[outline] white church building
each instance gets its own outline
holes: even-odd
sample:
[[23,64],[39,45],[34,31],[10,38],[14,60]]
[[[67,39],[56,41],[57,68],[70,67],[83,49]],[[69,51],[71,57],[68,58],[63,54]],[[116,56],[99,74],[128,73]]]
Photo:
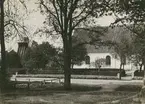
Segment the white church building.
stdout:
[[[119,57],[110,49],[107,48],[109,47],[99,47],[98,49],[90,50],[89,51],[85,59],[82,63],[81,65],[74,65],[74,68],[95,68],[99,67],[104,68],[113,68],[117,69],[115,68],[119,69],[120,67],[121,61]],[[130,70],[134,68],[133,62],[132,64],[127,58],[125,59],[124,68],[126,70]]]
[[[87,45],[86,43],[85,48],[86,46],[87,56],[85,56],[85,60],[84,61],[83,60],[81,65],[74,65],[73,69],[85,68],[85,69],[101,67],[102,68],[111,68],[118,69],[120,68],[121,60],[119,56],[115,52],[113,49],[106,45],[88,44]],[[127,37],[128,39],[130,38],[130,33],[127,29],[125,33],[123,27],[118,27],[114,28],[109,28],[106,30],[102,30],[105,31],[105,36],[101,36],[101,37],[103,41],[108,40],[112,40],[110,41],[116,40],[114,41],[119,41],[119,37],[122,35],[126,35],[126,39]],[[74,36],[76,36],[82,43],[87,41],[87,42],[91,41],[90,39],[90,35],[94,36],[93,37],[97,35],[96,31],[95,33],[87,31],[89,30],[78,29],[74,32]],[[124,60],[124,69],[127,70],[134,70],[135,68],[134,64],[125,57]],[[101,28],[100,26],[100,28],[99,31]]]

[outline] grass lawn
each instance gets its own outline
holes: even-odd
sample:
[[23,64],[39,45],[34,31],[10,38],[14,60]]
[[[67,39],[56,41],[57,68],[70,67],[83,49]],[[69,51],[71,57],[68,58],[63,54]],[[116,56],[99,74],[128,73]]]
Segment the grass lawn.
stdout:
[[[94,91],[90,92],[67,92],[69,93],[63,92],[52,93],[48,92],[47,94],[43,95],[44,94],[40,95],[39,94],[33,95],[24,95],[10,96],[6,96],[5,99],[5,104],[111,104],[112,101],[114,101],[127,98],[128,97],[133,96],[137,93],[133,92],[132,93],[124,92],[99,92]],[[124,102],[123,104],[132,104],[128,102],[126,103]]]
[[[18,89],[14,91],[8,93],[8,92],[4,94],[3,95],[1,99],[3,98],[3,100],[4,104],[114,104],[133,104],[132,101],[133,99],[137,97],[136,95],[138,94],[140,86],[134,86],[130,85],[126,86],[127,85],[121,86],[120,86],[112,91],[103,91],[100,86],[79,85],[72,85],[72,90],[70,91],[64,91],[62,85],[52,84],[50,85],[48,87],[48,85],[43,88],[45,89],[41,89],[37,87],[37,89],[35,88],[31,88],[30,90],[22,89]],[[132,90],[128,91],[127,90],[128,88],[132,88]]]

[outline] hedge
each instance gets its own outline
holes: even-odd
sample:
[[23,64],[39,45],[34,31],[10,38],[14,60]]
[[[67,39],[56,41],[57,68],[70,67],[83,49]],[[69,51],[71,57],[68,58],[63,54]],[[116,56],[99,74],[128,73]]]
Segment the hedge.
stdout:
[[141,70],[137,70],[134,72],[134,76],[139,76],[143,77],[144,75],[144,71],[143,70],[139,71]]
[[[100,71],[97,69],[72,69],[71,71],[72,75],[95,75],[110,76],[117,76],[117,74],[121,71],[119,69],[100,69]],[[64,74],[63,70],[36,70],[38,71],[33,71],[29,73],[31,74]],[[125,72],[126,71],[122,69],[121,72],[121,75],[124,76],[126,75]]]
[[[101,70],[95,69],[74,69],[72,70],[72,74],[79,75],[79,74],[82,75],[97,75],[110,76],[117,76],[117,75],[120,71],[119,69],[111,69],[105,68],[107,69],[99,69]],[[121,70],[121,73],[122,76],[125,76],[125,70]]]

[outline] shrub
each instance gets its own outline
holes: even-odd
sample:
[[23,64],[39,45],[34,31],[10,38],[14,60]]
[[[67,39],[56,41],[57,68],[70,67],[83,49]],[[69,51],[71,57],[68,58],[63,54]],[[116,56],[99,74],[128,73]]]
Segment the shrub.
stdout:
[[[72,69],[72,74],[79,75],[96,75],[109,76],[117,76],[117,75],[120,71],[119,69],[106,69],[108,68],[104,69],[100,69],[100,71],[97,69],[85,69],[81,68],[83,69]],[[121,70],[121,74],[121,76],[125,76],[126,75],[125,70]]]
[[143,70],[141,71],[137,70],[134,72],[134,76],[139,76],[143,77],[144,75],[144,71]]
[[[118,69],[101,69],[99,72],[98,69],[87,69],[81,68],[83,69],[72,69],[71,71],[72,75],[94,75],[109,76],[117,76],[117,74],[121,71]],[[42,74],[62,74],[65,72],[62,70],[56,70],[52,69],[50,70],[34,70],[29,73],[32,74],[39,74],[37,73]],[[125,76],[126,75],[125,70],[122,70],[121,72],[121,76]]]
[[32,70],[28,73],[31,74],[63,74],[63,70],[57,70],[53,69],[55,70]]
[[121,85],[114,90],[116,91],[132,91],[130,92],[136,91],[134,92],[138,91],[139,92],[141,90],[142,86],[140,85]]

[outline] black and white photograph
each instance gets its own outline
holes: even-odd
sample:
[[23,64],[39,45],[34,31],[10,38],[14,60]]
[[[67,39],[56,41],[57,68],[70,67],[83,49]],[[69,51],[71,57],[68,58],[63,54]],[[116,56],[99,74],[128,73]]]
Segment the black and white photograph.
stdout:
[[145,104],[145,0],[0,0],[0,104]]

